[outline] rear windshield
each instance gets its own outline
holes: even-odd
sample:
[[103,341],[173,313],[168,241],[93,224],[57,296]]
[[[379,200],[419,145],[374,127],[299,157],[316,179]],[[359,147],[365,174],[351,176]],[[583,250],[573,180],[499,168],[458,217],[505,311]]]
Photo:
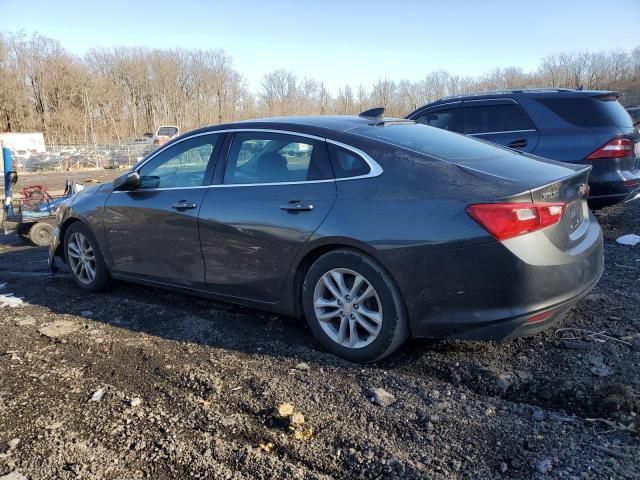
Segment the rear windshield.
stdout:
[[535,100],[537,101],[567,122],[575,126],[588,128],[593,127],[605,127],[614,125],[620,127],[631,127],[632,123],[629,115],[617,100],[603,100],[593,97],[562,97],[540,98]]
[[160,136],[172,136],[176,134],[177,132],[177,128],[175,127],[160,127],[158,130],[157,135]]
[[379,127],[360,127],[350,131],[350,132],[379,140],[435,158],[457,163],[463,163],[467,161],[473,162],[491,158],[501,155],[513,155],[510,151],[463,135],[417,123],[415,124],[404,124]]

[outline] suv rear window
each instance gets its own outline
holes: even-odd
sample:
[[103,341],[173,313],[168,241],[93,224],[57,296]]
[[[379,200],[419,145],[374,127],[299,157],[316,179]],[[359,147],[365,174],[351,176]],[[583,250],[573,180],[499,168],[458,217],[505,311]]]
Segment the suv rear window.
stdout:
[[540,103],[567,122],[575,126],[587,128],[594,127],[605,127],[614,125],[621,127],[631,127],[632,123],[629,115],[620,104],[617,100],[602,100],[597,98],[584,96],[586,97],[561,97],[539,98],[535,100]]

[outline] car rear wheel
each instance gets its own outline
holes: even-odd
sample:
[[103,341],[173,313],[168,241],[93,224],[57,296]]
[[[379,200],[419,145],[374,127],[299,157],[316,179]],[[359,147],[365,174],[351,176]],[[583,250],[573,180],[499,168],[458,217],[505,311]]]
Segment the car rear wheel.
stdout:
[[85,290],[96,292],[106,289],[110,283],[110,276],[103,259],[101,252],[95,237],[88,227],[78,221],[69,226],[65,233],[64,240],[64,250],[66,263],[76,284]]
[[405,341],[409,334],[404,304],[392,278],[375,260],[360,251],[348,249],[340,249],[328,253],[320,257],[311,267],[307,273],[303,286],[302,298],[306,319],[316,338],[328,351],[352,361],[361,362],[369,362],[381,359],[393,352]]

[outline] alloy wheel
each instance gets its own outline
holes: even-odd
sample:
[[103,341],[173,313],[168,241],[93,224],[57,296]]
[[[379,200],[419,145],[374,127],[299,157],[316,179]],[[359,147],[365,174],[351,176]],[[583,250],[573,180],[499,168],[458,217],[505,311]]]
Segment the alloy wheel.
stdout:
[[343,268],[337,268],[329,271],[320,277],[315,287],[313,300],[315,315],[322,329],[331,340],[343,347],[354,349],[367,347],[380,335],[383,319],[382,303],[373,285],[361,274],[352,270]]
[[77,279],[84,284],[89,284],[95,279],[96,273],[96,260],[95,253],[87,237],[82,232],[74,232],[69,238],[67,246],[67,254],[70,267]]

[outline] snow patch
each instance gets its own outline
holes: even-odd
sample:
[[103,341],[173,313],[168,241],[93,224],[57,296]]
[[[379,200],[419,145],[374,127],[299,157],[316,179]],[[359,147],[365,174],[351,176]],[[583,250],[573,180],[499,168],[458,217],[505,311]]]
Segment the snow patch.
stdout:
[[640,236],[639,236],[635,234],[628,234],[617,238],[616,241],[619,244],[623,245],[634,246],[640,243]]
[[15,297],[13,293],[9,293],[5,294],[0,294],[0,307],[9,307],[13,308],[22,306],[25,302],[19,297]]

